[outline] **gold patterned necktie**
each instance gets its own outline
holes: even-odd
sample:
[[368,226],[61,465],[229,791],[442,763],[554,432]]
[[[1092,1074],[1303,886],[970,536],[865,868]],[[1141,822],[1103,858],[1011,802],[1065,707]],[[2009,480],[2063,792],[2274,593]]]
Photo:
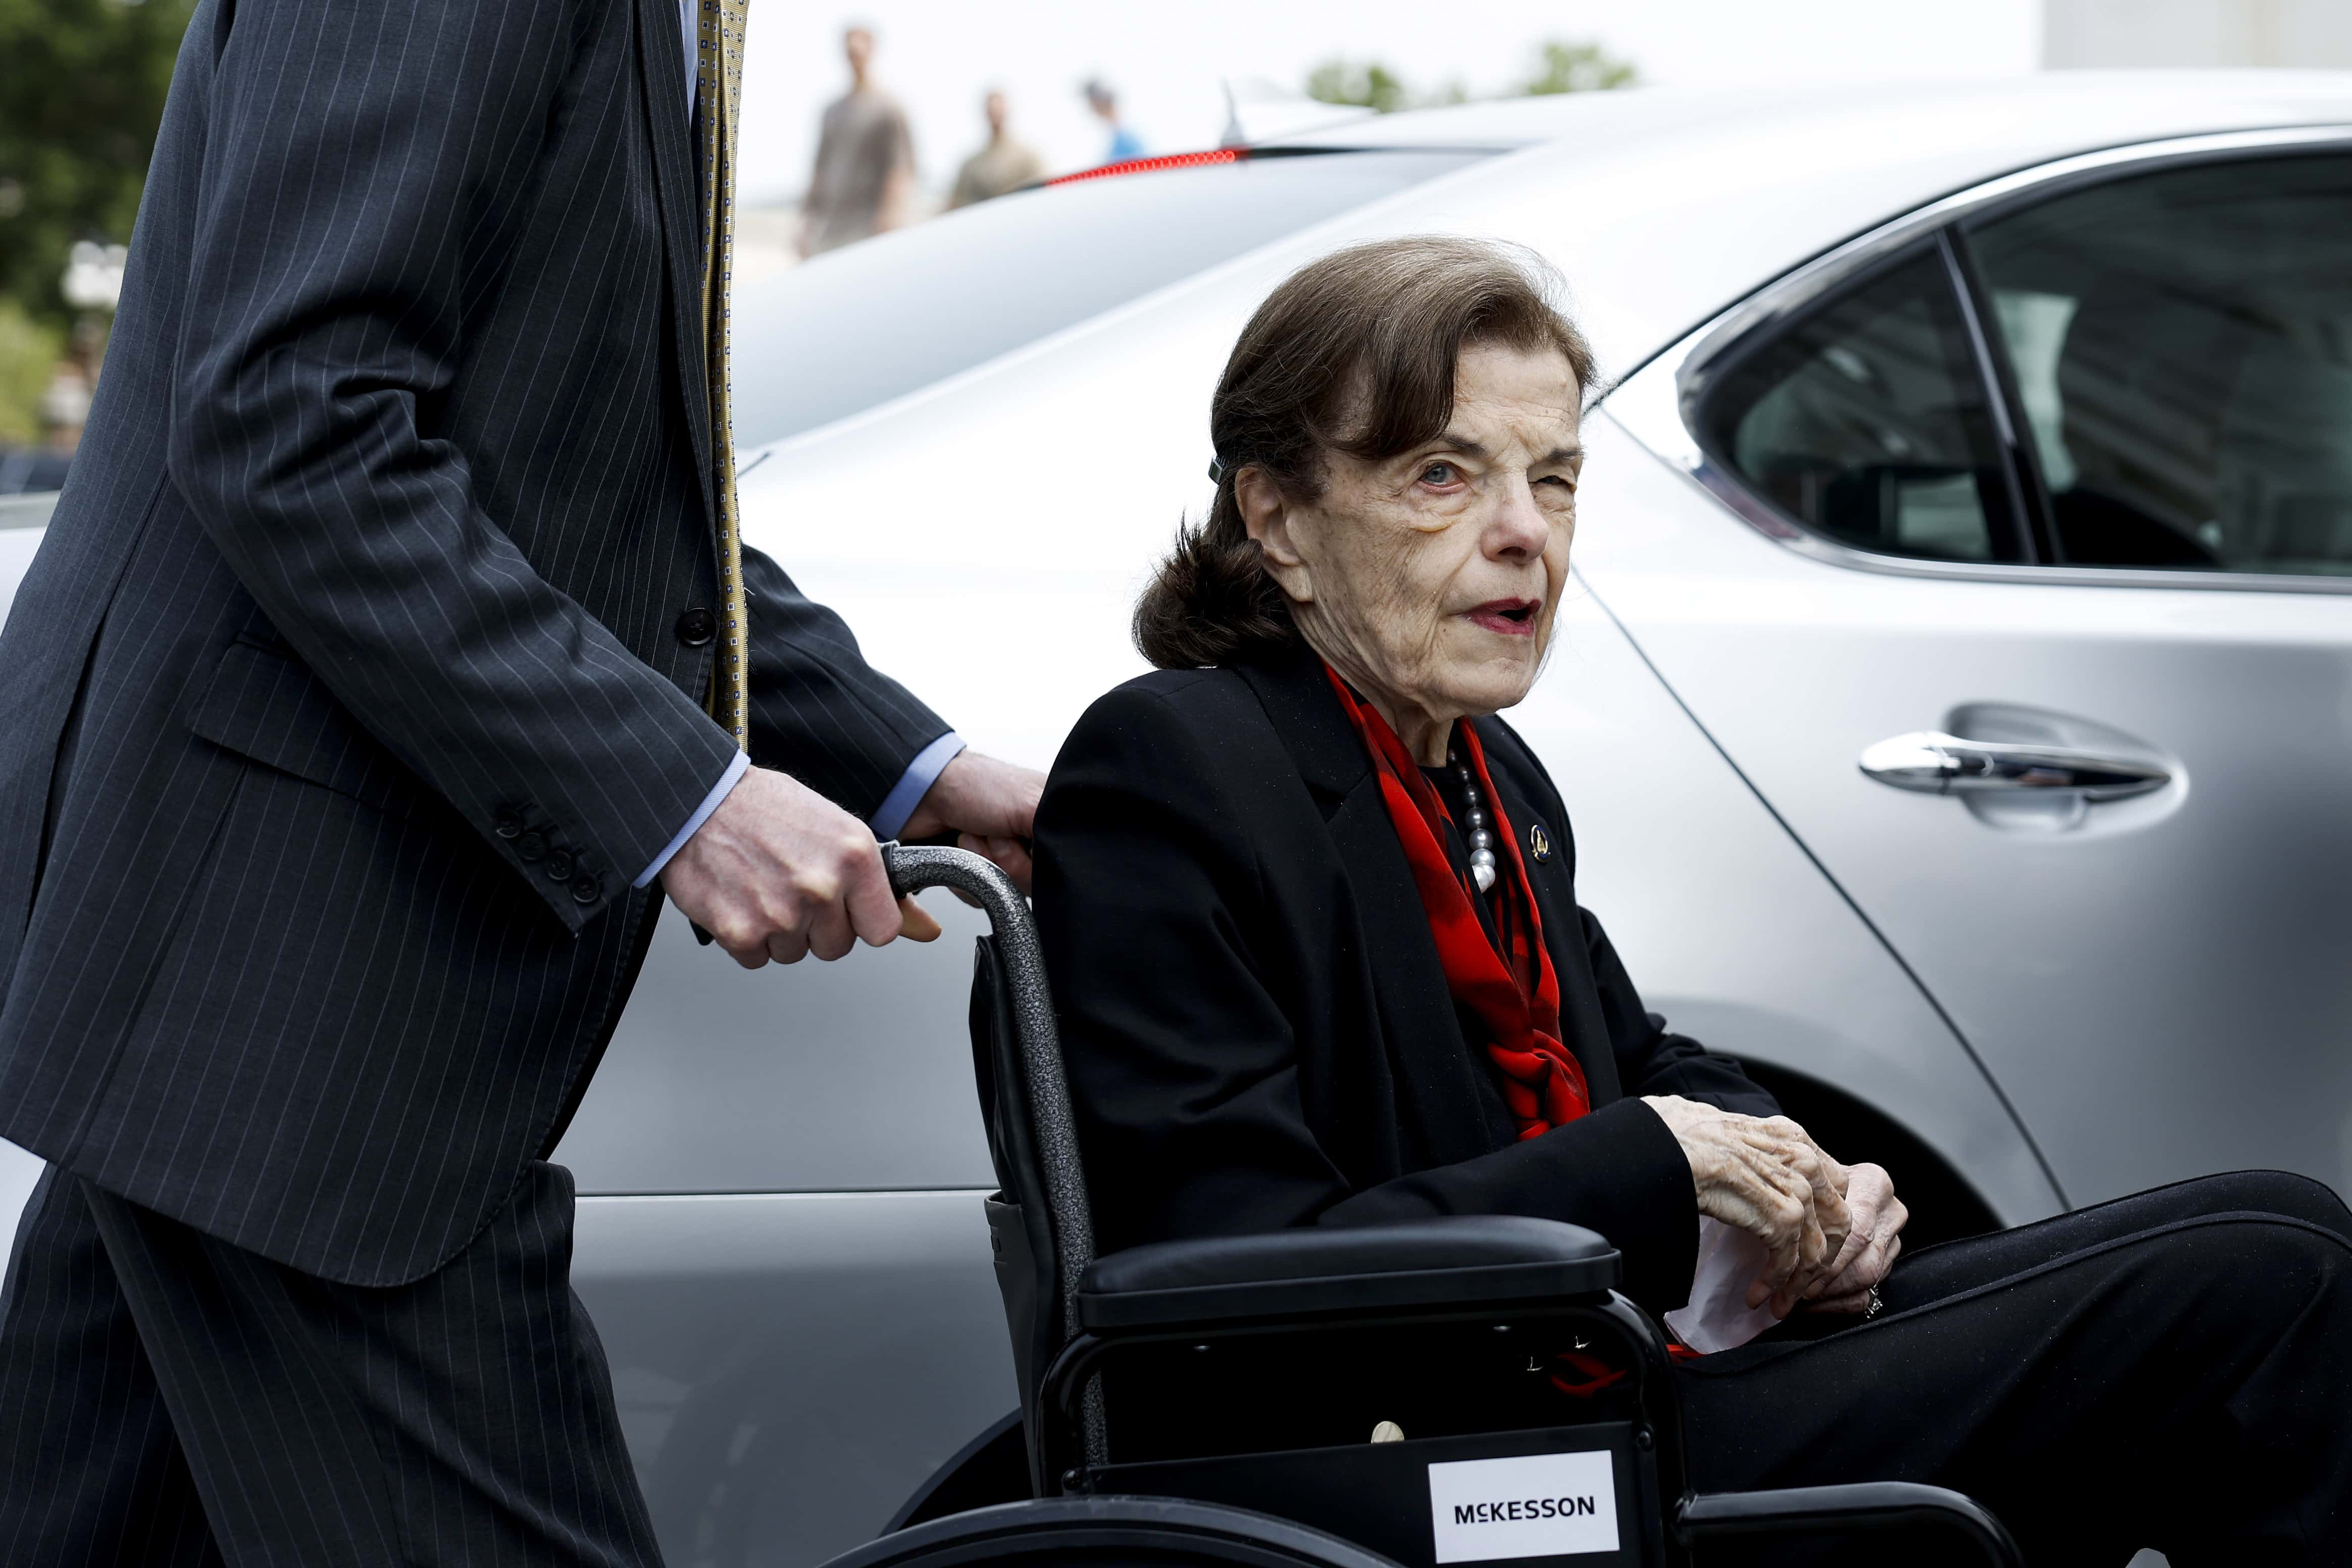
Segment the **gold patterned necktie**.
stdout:
[[699,0],[698,76],[699,141],[703,168],[702,321],[709,398],[719,582],[723,608],[709,709],[741,749],[748,750],[746,664],[747,602],[742,578],[731,420],[729,331],[734,165],[748,0]]

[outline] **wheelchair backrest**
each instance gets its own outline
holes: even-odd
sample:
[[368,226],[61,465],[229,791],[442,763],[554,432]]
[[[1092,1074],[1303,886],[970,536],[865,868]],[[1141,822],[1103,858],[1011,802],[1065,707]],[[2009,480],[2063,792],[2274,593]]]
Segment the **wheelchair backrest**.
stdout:
[[1094,1257],[1090,1212],[1051,994],[1038,938],[1026,899],[1003,871],[984,858],[958,848],[887,843],[881,855],[894,891],[902,897],[929,887],[950,887],[977,900],[990,918],[992,934],[979,940],[969,1020],[978,1089],[999,1190],[987,1203],[998,1278],[1012,1336],[1025,1425],[1034,1436],[1039,1386],[1055,1352],[1079,1331],[1076,1286]]
[[[1081,1211],[1078,1226],[1054,1224],[1054,1205],[1040,1162],[1036,1109],[1022,1052],[1013,987],[997,938],[987,935],[977,939],[969,1025],[976,1083],[998,1189],[986,1203],[993,1263],[1010,1332],[1024,1421],[1034,1426],[1037,1391],[1054,1355],[1075,1330],[1068,1285],[1092,1258],[1090,1244],[1066,1273],[1062,1237],[1090,1239],[1090,1216]],[[1066,1144],[1075,1165],[1075,1136]],[[1066,1121],[1069,1114],[1066,1094],[1059,1109]],[[1083,1175],[1077,1187],[1083,1207]]]

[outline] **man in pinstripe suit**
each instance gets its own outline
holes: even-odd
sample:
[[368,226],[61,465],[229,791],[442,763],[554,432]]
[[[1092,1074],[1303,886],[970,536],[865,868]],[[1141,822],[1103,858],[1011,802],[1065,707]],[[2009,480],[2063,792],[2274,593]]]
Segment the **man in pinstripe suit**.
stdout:
[[[967,829],[1015,860],[1039,780],[961,751],[945,722],[862,660],[845,627],[749,550],[734,598],[725,421],[714,420],[702,286],[725,272],[722,245],[706,254],[698,168],[727,168],[687,63],[698,17],[669,0],[202,0],[180,56],[104,380],[75,473],[0,640],[0,1132],[51,1162],[20,1228],[0,1314],[0,1563],[646,1563],[658,1559],[617,1428],[601,1349],[568,1284],[571,1182],[546,1162],[602,1051],[651,934],[656,882],[747,965],[899,935],[875,835]],[[741,691],[749,762],[707,710],[738,602],[749,626]],[[740,53],[740,0],[706,0],[699,36]]]

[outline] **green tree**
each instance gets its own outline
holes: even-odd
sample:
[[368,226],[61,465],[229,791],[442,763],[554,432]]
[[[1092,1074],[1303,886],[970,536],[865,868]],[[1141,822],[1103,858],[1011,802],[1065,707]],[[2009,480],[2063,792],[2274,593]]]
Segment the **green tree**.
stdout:
[[0,298],[0,447],[33,444],[41,434],[37,409],[54,366],[66,350],[66,333],[50,324],[36,321],[13,301]]
[[179,43],[195,0],[0,0],[0,443],[30,439],[38,430],[38,399],[67,342],[73,314],[59,288],[70,246],[77,240],[129,241]]
[[1379,61],[1354,62],[1336,56],[1313,68],[1305,86],[1308,97],[1323,102],[1371,109],[1382,114],[1412,106],[1412,98],[1402,79]]
[[1633,64],[1611,56],[1598,43],[1553,40],[1543,43],[1538,51],[1540,69],[1519,89],[1520,95],[1537,96],[1623,88],[1636,85],[1639,77]]
[[64,327],[70,314],[58,287],[69,245],[80,237],[128,242],[178,47],[194,0],[0,0],[0,298],[14,300],[28,315]]
[[[1323,102],[1369,108],[1383,114],[1405,109],[1465,103],[1474,97],[1458,80],[1431,93],[1420,93],[1382,62],[1334,57],[1313,68],[1306,81],[1307,96]],[[1636,68],[1592,42],[1547,41],[1537,49],[1537,73],[1498,97],[1512,97],[1614,89],[1636,84]]]

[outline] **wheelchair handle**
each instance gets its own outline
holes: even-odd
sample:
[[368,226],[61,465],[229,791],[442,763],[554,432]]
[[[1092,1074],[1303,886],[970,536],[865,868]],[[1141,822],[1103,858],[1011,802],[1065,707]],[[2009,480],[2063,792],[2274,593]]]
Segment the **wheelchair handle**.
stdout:
[[1077,1301],[1079,1279],[1095,1256],[1090,1215],[1052,998],[1036,931],[1026,900],[1005,872],[986,858],[960,848],[899,845],[894,841],[881,845],[883,862],[894,893],[903,896],[931,887],[946,887],[972,896],[987,914],[1011,994],[1032,1131],[1045,1191],[1061,1288],[1065,1339],[1075,1339],[1081,1331]]

